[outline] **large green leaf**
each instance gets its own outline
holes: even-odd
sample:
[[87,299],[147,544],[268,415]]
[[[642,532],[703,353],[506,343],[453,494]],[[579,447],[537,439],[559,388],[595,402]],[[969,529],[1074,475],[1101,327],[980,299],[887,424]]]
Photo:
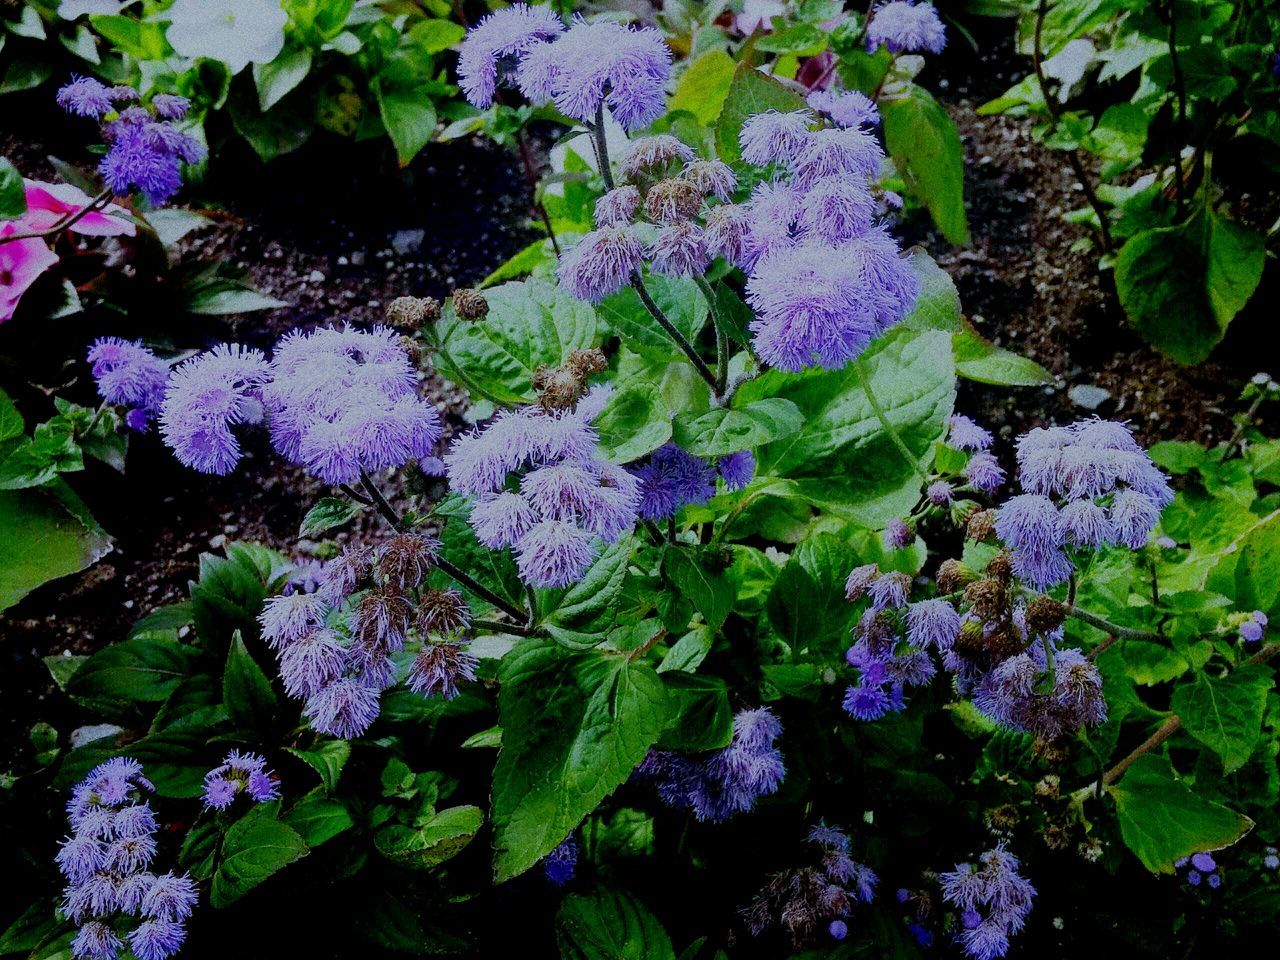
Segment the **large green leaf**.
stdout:
[[598,887],[589,894],[574,894],[565,898],[556,917],[557,939],[562,960],[675,960],[676,955],[669,937],[660,923],[638,899],[628,893],[610,888]]
[[271,724],[278,704],[276,696],[266,675],[247,649],[238,630],[233,636],[223,676],[223,700],[229,714],[235,723],[243,729],[258,729]]
[[1040,365],[1031,359],[996,346],[970,328],[953,335],[953,345],[957,375],[976,382],[1000,386],[1041,386],[1054,383],[1054,377]]
[[726,569],[714,569],[714,559],[701,549],[672,545],[663,554],[663,571],[673,586],[677,596],[688,600],[703,617],[712,630],[718,630],[732,609],[735,596],[734,584]]
[[[597,308],[600,319],[630,347],[653,360],[685,359],[684,355],[649,312],[634,289],[628,287],[602,301]],[[696,341],[709,315],[709,306],[695,283],[689,279],[652,275],[645,279],[646,288],[655,303],[676,328],[691,342]]]
[[508,404],[530,403],[535,397],[530,378],[541,365],[559,366],[573,350],[590,348],[598,342],[595,313],[590,306],[540,278],[502,284],[485,292],[490,310],[485,318],[476,322],[461,321],[451,333],[440,354],[442,372],[460,384],[498,402]]
[[704,751],[726,747],[732,741],[733,727],[733,715],[725,682],[717,677],[699,675],[672,669],[661,674],[672,706],[670,722],[658,741],[658,747],[665,750]]
[[434,103],[428,90],[421,87],[407,89],[384,90],[381,83],[375,85],[375,93],[382,121],[396,149],[400,166],[405,167],[430,140],[435,131],[437,116]]
[[127,702],[158,703],[164,700],[193,672],[192,649],[174,639],[136,638],[110,645],[92,655],[68,681],[66,689],[69,694],[80,699],[103,699]]
[[260,111],[267,112],[302,82],[310,71],[312,63],[312,53],[308,48],[289,43],[273,61],[264,64],[254,63],[252,71],[258,93]]
[[717,154],[724,162],[733,163],[740,160],[739,132],[745,120],[752,115],[770,110],[785,112],[800,109],[805,104],[801,96],[778,81],[758,71],[747,62],[739,64],[728,91],[716,127]]
[[321,788],[317,787],[298,801],[286,814],[285,821],[302,839],[308,848],[316,847],[352,828],[354,822],[346,805],[340,801],[326,796]]
[[543,617],[554,624],[565,627],[586,623],[608,612],[615,603],[621,590],[629,561],[635,548],[634,538],[628,534],[615,543],[607,545],[581,578],[565,591],[543,591],[539,597],[539,608]]
[[963,328],[962,306],[959,294],[951,277],[930,255],[920,248],[913,248],[908,255],[909,261],[919,280],[920,290],[912,311],[903,321],[904,326],[915,330],[930,329],[944,330],[959,333]]
[[634,381],[623,389],[614,389],[601,413],[594,422],[599,434],[601,451],[610,462],[622,464],[631,462],[658,448],[671,438],[672,423],[662,399],[660,387],[649,380]]
[[702,457],[720,456],[754,448],[796,434],[804,425],[804,418],[799,408],[792,402],[783,398],[775,397],[747,403],[737,408],[717,408],[704,414],[677,418],[673,426],[673,434],[677,443],[689,452]]
[[1211,677],[1203,672],[1196,672],[1188,682],[1179,685],[1173,692],[1171,706],[1181,720],[1184,730],[1219,755],[1225,772],[1230,773],[1244,765],[1253,753],[1259,741],[1267,697],[1274,683],[1268,670],[1258,665],[1239,669],[1223,677]]
[[770,621],[781,636],[796,650],[811,644],[819,644],[832,637],[842,637],[852,619],[854,607],[845,599],[844,582],[859,560],[853,548],[847,541],[831,533],[821,532],[811,536],[796,547],[774,583],[767,600],[767,610]]
[[1261,279],[1265,256],[1262,236],[1205,208],[1194,215],[1183,225],[1145,230],[1133,236],[1118,253],[1115,265],[1115,280],[1120,301],[1136,330],[1153,346],[1181,364],[1196,364],[1206,359],[1225,334],[1230,322],[1249,300]]
[[293,828],[276,819],[278,804],[272,803],[255,807],[229,828],[223,842],[222,857],[212,881],[210,903],[216,910],[228,906],[286,866],[308,854],[308,847]]
[[723,50],[715,49],[704,53],[686,67],[677,84],[676,91],[669,105],[670,112],[688,111],[705,127],[715,123],[723,108],[735,75],[736,65],[731,57]]
[[496,877],[500,882],[522,873],[555,848],[605,797],[624,782],[659,736],[668,718],[667,696],[661,680],[648,664],[596,650],[572,651],[551,640],[532,638],[521,641],[501,662],[499,706],[503,740],[493,779],[493,813]]
[[86,569],[112,549],[112,540],[98,525],[78,498],[60,479],[42,487],[0,492],[0,565],[0,610],[10,607],[42,583]]
[[1200,851],[1215,850],[1231,845],[1254,826],[1251,819],[1197,794],[1181,780],[1166,757],[1148,754],[1138,758],[1119,782],[1110,788],[1116,807],[1124,842],[1145,866],[1153,872],[1174,873],[1174,861]]
[[880,105],[886,145],[901,174],[926,206],[942,234],[954,245],[967,245],[969,236],[964,200],[964,153],[958,132],[944,109],[927,90],[912,83],[902,97],[887,100]]

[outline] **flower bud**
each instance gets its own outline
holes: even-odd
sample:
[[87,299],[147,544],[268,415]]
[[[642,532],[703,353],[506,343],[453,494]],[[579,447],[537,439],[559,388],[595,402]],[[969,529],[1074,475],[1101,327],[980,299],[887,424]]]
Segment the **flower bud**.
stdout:
[[489,305],[483,294],[475,289],[463,288],[453,291],[453,304],[454,310],[458,317],[465,320],[480,320],[487,316],[489,309]]
[[439,319],[441,311],[440,304],[433,298],[422,298],[407,296],[394,298],[387,306],[385,315],[388,325],[402,330],[415,331],[426,323],[434,322]]
[[1048,596],[1037,596],[1027,605],[1025,619],[1028,630],[1035,634],[1042,634],[1051,632],[1061,626],[1066,616],[1066,608],[1062,603]]
[[969,515],[966,522],[966,534],[968,538],[978,542],[983,542],[989,539],[993,534],[996,517],[996,510],[979,510]]
[[974,572],[958,559],[947,559],[939,567],[936,575],[936,579],[939,589],[945,593],[952,593],[974,580]]
[[986,565],[986,575],[1003,585],[1008,585],[1012,577],[1012,561],[1010,555],[1006,552],[1000,552]]

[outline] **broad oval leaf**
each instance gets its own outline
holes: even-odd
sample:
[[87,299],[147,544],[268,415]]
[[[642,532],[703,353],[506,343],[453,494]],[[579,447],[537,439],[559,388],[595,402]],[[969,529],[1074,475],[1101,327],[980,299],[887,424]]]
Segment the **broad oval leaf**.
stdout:
[[750,449],[797,434],[804,425],[804,416],[794,402],[783,398],[773,397],[748,403],[739,408],[718,408],[691,418],[678,417],[673,426],[673,436],[681,447],[698,456],[720,456]]

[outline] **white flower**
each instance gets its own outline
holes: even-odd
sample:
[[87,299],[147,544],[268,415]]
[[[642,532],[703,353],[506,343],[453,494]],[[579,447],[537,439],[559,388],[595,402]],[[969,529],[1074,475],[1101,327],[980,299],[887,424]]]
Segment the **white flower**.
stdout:
[[202,57],[223,61],[234,75],[250,63],[268,63],[280,53],[284,44],[284,26],[288,18],[280,0],[177,0],[164,15],[171,21],[166,36],[176,52],[185,57]]
[[63,19],[69,21],[74,20],[82,16],[95,14],[110,15],[119,14],[122,5],[120,0],[62,0],[57,10],[58,16]]

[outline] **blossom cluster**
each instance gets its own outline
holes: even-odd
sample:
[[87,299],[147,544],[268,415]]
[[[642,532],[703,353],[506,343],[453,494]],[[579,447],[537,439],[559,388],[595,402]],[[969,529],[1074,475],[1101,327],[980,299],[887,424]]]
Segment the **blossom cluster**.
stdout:
[[945,29],[933,4],[908,0],[892,0],[877,7],[873,12],[867,28],[867,45],[869,50],[873,51],[882,46],[892,53],[941,53],[946,45]]
[[143,346],[141,341],[128,341],[114,337],[105,337],[97,339],[89,350],[87,358],[100,395],[105,402],[126,407],[125,422],[130,428],[140,432],[147,430],[151,421],[159,415],[169,372],[169,365]]
[[228,474],[241,459],[240,441],[233,427],[266,422],[275,451],[330,484],[355,483],[366,473],[429,458],[442,432],[435,407],[417,396],[417,373],[397,334],[385,326],[359,330],[346,326],[286,334],[277,344],[271,361],[258,350],[227,343],[182,363],[170,374],[161,408],[161,433],[182,463],[206,473]]
[[137,90],[127,85],[107,86],[92,77],[74,77],[57,92],[57,104],[71,114],[101,121],[101,135],[108,148],[97,168],[107,187],[117,195],[125,195],[134,190],[141,192],[152,206],[161,206],[169,201],[182,184],[182,163],[195,164],[205,160],[207,150],[203,143],[178,128],[174,123],[185,118],[190,106],[186,98],[170,94],[157,94],[144,106]]
[[[157,851],[157,820],[144,795],[154,790],[136,760],[118,757],[95,767],[73,791],[67,809],[72,836],[63,842],[55,860],[67,883],[61,909],[79,927],[70,949],[79,960],[114,960],[127,947],[138,960],[163,960],[177,951],[185,940],[185,923],[198,899],[195,885],[188,875],[170,872],[158,875],[149,869]],[[127,925],[128,929],[123,938],[119,930]]]
[[1146,544],[1163,508],[1174,499],[1167,479],[1133,437],[1126,424],[1093,418],[1064,427],[1035,428],[1018,439],[1016,453],[1022,492],[999,507],[994,532],[1011,550],[1015,576],[1041,590],[1067,581],[1075,569],[1068,550],[1096,550],[1104,546],[1120,544],[1136,550]]
[[734,716],[732,741],[727,747],[701,755],[688,755],[672,751],[650,750],[635,772],[636,779],[654,787],[660,799],[672,809],[692,811],[699,821],[718,822],[754,808],[758,799],[776,792],[785,776],[783,757],[774,744],[782,731],[781,724],[769,708],[743,709]]
[[543,859],[543,870],[546,877],[551,883],[558,887],[563,887],[575,876],[579,854],[579,845],[575,836],[570,835],[549,854]]
[[565,116],[591,124],[605,107],[624,128],[632,131],[647,126],[662,114],[665,85],[670,73],[671,53],[660,32],[652,28],[633,28],[606,19],[591,22],[576,16],[567,29],[549,7],[517,3],[486,16],[469,31],[460,49],[458,70],[462,90],[471,104],[483,108],[491,105],[499,86],[514,84],[533,105],[553,104]]
[[960,944],[968,955],[976,960],[993,960],[1006,954],[1009,948],[1009,938],[1022,929],[1036,893],[1032,884],[1019,874],[1019,860],[1001,845],[980,855],[978,866],[968,863],[958,864],[953,871],[940,873],[939,878],[945,900],[960,909]]
[[1238,635],[1247,647],[1255,647],[1261,643],[1265,634],[1268,623],[1268,616],[1262,610],[1255,610],[1238,626]]
[[458,636],[470,626],[470,609],[458,591],[428,587],[425,581],[438,553],[439,543],[424,534],[402,533],[389,538],[375,550],[349,548],[327,564],[318,589],[311,593],[296,592],[269,598],[259,618],[263,635],[277,653],[281,678],[287,695],[304,700],[304,713],[314,730],[349,740],[363,734],[380,714],[381,694],[400,680],[395,656],[405,649],[411,630],[416,628],[420,644],[405,679],[411,690],[425,696],[457,697],[459,681],[474,679],[476,662]]
[[593,387],[571,406],[550,410],[538,404],[501,412],[484,427],[455,439],[444,459],[450,484],[455,491],[475,497],[469,521],[479,541],[491,550],[513,548],[522,581],[543,588],[560,588],[580,579],[596,555],[595,540],[614,544],[634,527],[640,502],[639,481],[624,469],[605,461],[598,447],[598,435],[593,423],[610,395],[607,387]]
[[225,810],[231,806],[237,795],[243,793],[259,804],[268,802],[280,796],[277,777],[266,769],[266,760],[259,755],[231,750],[221,764],[208,771],[204,777],[203,798],[206,807],[217,810]]
[[1210,889],[1217,890],[1221,885],[1223,877],[1220,868],[1213,856],[1207,852],[1199,852],[1187,857],[1180,858],[1174,862],[1175,870],[1185,870],[1185,883],[1194,888],[1203,885]]
[[689,453],[673,443],[667,443],[639,463],[629,466],[628,470],[640,483],[639,515],[647,521],[658,521],[673,517],[683,506],[706,504],[715,493],[717,473],[729,491],[741,490],[750,483],[755,471],[755,457],[749,450],[720,457],[716,465]]
[[873,870],[850,857],[851,843],[849,837],[841,830],[820,823],[812,828],[806,839],[818,852],[818,865],[775,873],[748,907],[742,911],[750,934],[757,937],[776,924],[786,931],[798,948],[821,926],[825,925],[828,935],[834,940],[843,940],[848,934],[846,919],[855,903],[871,903],[879,880]]

